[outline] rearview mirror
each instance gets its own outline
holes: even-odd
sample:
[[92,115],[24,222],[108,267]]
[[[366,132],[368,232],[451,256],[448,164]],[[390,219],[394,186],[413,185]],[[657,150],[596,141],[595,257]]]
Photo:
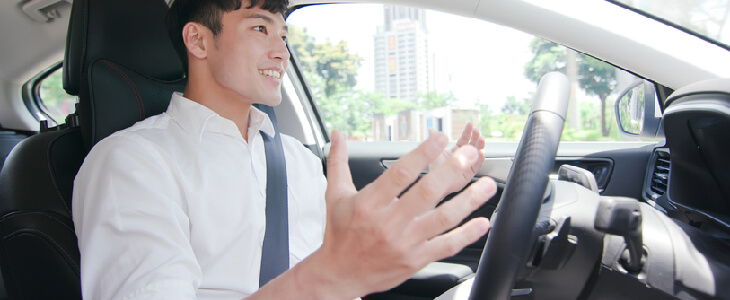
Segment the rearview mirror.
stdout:
[[628,86],[619,96],[615,104],[615,111],[620,131],[631,136],[638,136],[644,138],[655,138],[659,128],[661,118],[655,115],[657,102],[656,98],[654,85],[650,82],[640,79]]

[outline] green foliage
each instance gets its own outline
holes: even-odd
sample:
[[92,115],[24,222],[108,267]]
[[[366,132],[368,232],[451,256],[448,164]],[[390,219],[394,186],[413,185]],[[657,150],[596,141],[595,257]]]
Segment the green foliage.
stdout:
[[[576,60],[579,87],[585,91],[587,95],[598,96],[600,100],[600,105],[597,109],[600,113],[601,136],[605,137],[610,136],[611,125],[606,119],[606,99],[616,85],[615,72],[615,68],[607,63],[581,53],[577,53]],[[549,72],[556,71],[566,73],[567,59],[566,51],[571,51],[552,42],[537,37],[529,44],[534,57],[524,66],[524,76],[533,82],[538,83],[541,77]]]
[[[526,78],[537,84],[545,74],[555,71],[566,73],[566,64],[566,48],[555,43],[536,37],[531,41],[530,46],[533,57],[524,67],[524,74]],[[602,96],[604,97],[611,93],[616,84],[615,75],[615,68],[607,63],[578,52],[577,58],[578,72],[578,79],[581,88],[585,90],[588,95]]]
[[320,102],[320,106],[327,126],[331,128],[336,128],[340,130],[350,138],[353,139],[363,140],[371,130],[372,122],[372,111],[368,108],[370,99],[376,97],[376,95],[368,94],[361,91],[355,91],[351,92],[343,92],[328,96],[323,96]]
[[530,113],[531,107],[531,100],[526,98],[521,100],[517,100],[515,96],[509,96],[506,101],[501,108],[501,112],[505,114],[511,114],[526,115]]
[[40,95],[43,100],[44,104],[48,106],[55,106],[63,102],[68,96],[63,88],[62,83],[62,73],[59,68],[59,70],[49,75],[46,79],[42,81],[40,89]]
[[490,121],[493,119],[493,114],[489,107],[489,105],[485,104],[478,103],[477,106],[479,109],[480,117],[478,127],[482,135],[488,138],[493,130],[495,130]]
[[341,41],[337,44],[333,44],[328,40],[323,43],[319,43],[315,42],[314,38],[306,33],[306,28],[293,27],[289,29],[289,41],[297,57],[300,61],[304,69],[310,71],[318,76],[324,81],[322,86],[324,94],[329,97],[341,92],[354,88],[357,83],[356,77],[358,69],[363,59],[356,54],[350,53],[346,41]]
[[616,86],[615,73],[615,68],[607,63],[586,55],[580,53],[579,58],[579,81],[580,85],[586,92],[589,95],[599,96],[603,101],[609,95]]
[[490,127],[494,128],[498,128],[502,135],[501,137],[497,136],[501,139],[507,141],[515,141],[521,138],[528,115],[526,114],[522,115],[512,114],[500,114],[492,117],[491,123],[493,122]]
[[479,129],[483,136],[492,141],[515,141],[520,139],[528,116],[527,113],[523,114],[513,113],[506,113],[502,111],[498,113],[494,111],[486,104],[477,104],[480,112]]
[[[609,136],[604,136],[602,131],[600,114],[601,115],[599,103],[583,101],[585,102],[579,102],[581,118],[581,125],[579,130],[571,129],[565,126],[561,138],[562,141],[613,141],[620,140],[619,132],[615,129],[616,124],[614,119],[606,125],[609,130]],[[609,99],[607,106],[612,107],[612,101]]]
[[449,105],[456,101],[456,99],[452,92],[444,93],[438,93],[435,91],[430,91],[426,93],[418,93],[418,111],[426,111],[431,110],[435,108],[442,107]]
[[302,68],[305,79],[321,110],[325,124],[329,128],[335,128],[342,131],[351,139],[364,139],[371,130],[371,123],[373,111],[370,109],[383,97],[372,93],[355,90],[357,71],[362,61],[361,57],[350,52],[345,41],[334,44],[329,40],[322,43],[316,42],[313,36],[308,35],[305,28],[291,26],[289,30],[288,41]]
[[320,76],[325,79],[325,94],[332,95],[333,93],[353,88],[357,82],[356,80],[357,70],[361,64],[362,58],[354,54],[349,53],[346,42],[340,41],[337,45],[333,45],[328,40],[325,44],[316,44],[314,56],[320,58],[317,62],[317,69]]
[[63,88],[62,79],[62,69],[58,69],[41,82],[39,93],[42,102],[45,107],[45,111],[58,123],[64,123],[66,115],[72,113],[75,109],[76,98],[67,94]]
[[548,73],[554,71],[559,71],[565,73],[566,61],[566,55],[565,48],[555,43],[536,37],[530,43],[530,48],[533,54],[533,59],[524,66],[524,77],[537,84],[543,76]]
[[384,98],[382,94],[376,93],[369,93],[372,95],[377,95],[377,97],[370,98],[366,98],[367,101],[369,101],[370,106],[373,111],[373,114],[381,114],[391,116],[398,114],[400,112],[416,108],[416,106],[413,102],[397,98]]
[[[419,94],[417,103],[397,98],[385,98],[382,94],[355,88],[357,72],[362,62],[362,57],[350,52],[346,42],[318,41],[307,33],[305,28],[290,26],[289,41],[292,51],[297,57],[307,84],[321,110],[325,126],[343,131],[349,139],[364,140],[372,133],[372,118],[376,115],[394,116],[403,111],[411,110],[426,111],[454,103],[457,99],[451,92],[445,93],[430,92]],[[601,121],[605,118],[605,111],[601,111],[601,105],[609,101],[608,96],[615,85],[614,67],[586,55],[578,54],[577,61],[578,84],[589,95],[596,95],[601,99],[601,103],[579,102],[582,130],[565,129],[562,137],[564,141],[579,140],[583,141],[614,140],[619,139],[615,124]],[[506,141],[515,141],[520,139],[532,103],[531,99],[510,96],[501,107],[491,107],[486,104],[476,104],[480,112],[479,129],[489,140]],[[533,59],[525,65],[524,76],[534,82],[538,82],[543,75],[552,71],[566,72],[566,49],[554,43],[537,38],[529,44],[534,55]]]

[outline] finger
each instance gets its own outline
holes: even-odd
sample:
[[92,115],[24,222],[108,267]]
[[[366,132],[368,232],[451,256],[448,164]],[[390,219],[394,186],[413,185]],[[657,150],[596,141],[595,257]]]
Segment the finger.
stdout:
[[485,160],[486,153],[485,150],[486,141],[484,137],[480,135],[478,139],[478,141],[476,147],[479,151],[480,159],[472,168],[473,174],[476,175],[482,166]]
[[481,136],[479,130],[477,129],[473,129],[471,133],[471,137],[470,144],[476,148],[479,149],[477,146],[478,146],[479,140]]
[[428,134],[429,137],[437,133],[437,131],[433,128],[430,128],[428,129],[429,135]]
[[448,193],[453,191],[456,185],[460,189],[470,181],[472,177],[464,174],[471,172],[471,168],[478,158],[478,151],[472,147],[462,147],[457,150],[452,157],[431,171],[423,177],[400,198],[397,209],[399,215],[403,218],[410,219],[419,216],[432,208]]
[[482,150],[485,148],[486,142],[486,141],[484,136],[480,136],[476,147],[477,149]]
[[419,231],[412,234],[428,239],[430,239],[455,227],[466,217],[472,212],[476,210],[493,197],[497,189],[496,184],[493,179],[487,177],[483,177],[457,196],[425,214],[414,222],[415,227]]
[[468,122],[461,136],[457,141],[456,146],[457,148],[466,145],[470,140],[472,133],[473,126],[471,122]]
[[485,235],[491,226],[487,218],[478,217],[471,220],[462,226],[455,229],[443,235],[438,236],[426,242],[422,250],[421,256],[428,261],[437,261],[454,255],[460,251],[465,247],[475,242],[481,237]]
[[327,177],[328,181],[326,193],[327,202],[339,200],[343,195],[348,194],[355,193],[356,191],[352,178],[348,162],[348,157],[346,145],[342,133],[336,130],[333,130],[331,136],[331,143],[330,152],[327,161]]
[[379,177],[375,181],[362,190],[370,195],[370,197],[377,199],[371,203],[375,204],[381,204],[391,201],[407,188],[417,179],[419,174],[427,167],[429,163],[438,157],[446,146],[449,141],[444,134],[439,132],[434,134],[421,144],[414,150],[402,157]]
[[479,158],[477,162],[477,163],[472,166],[472,176],[477,175],[483,164],[485,160],[485,156],[486,154],[484,149],[480,149],[479,152]]

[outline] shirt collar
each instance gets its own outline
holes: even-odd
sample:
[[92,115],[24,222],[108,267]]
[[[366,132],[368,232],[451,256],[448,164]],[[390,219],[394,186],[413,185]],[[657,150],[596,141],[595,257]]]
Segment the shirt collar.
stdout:
[[254,106],[252,106],[249,115],[249,132],[253,129],[256,131],[261,131],[268,135],[270,138],[274,138],[276,134],[273,124],[270,119],[268,115],[260,110]]
[[[204,132],[213,132],[241,138],[240,132],[234,122],[222,117],[207,107],[200,104],[185,97],[179,92],[174,92],[166,113],[176,122],[181,126],[183,130],[200,141]],[[268,115],[252,105],[249,114],[249,138],[261,131],[273,138],[276,134],[273,124]]]

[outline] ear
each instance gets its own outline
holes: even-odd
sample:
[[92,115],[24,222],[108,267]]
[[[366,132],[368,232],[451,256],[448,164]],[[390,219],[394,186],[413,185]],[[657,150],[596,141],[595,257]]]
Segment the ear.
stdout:
[[183,41],[188,51],[189,56],[199,59],[205,59],[207,56],[207,45],[205,40],[205,36],[211,34],[209,30],[204,26],[198,23],[191,22],[186,24],[183,28],[182,33],[183,37]]

